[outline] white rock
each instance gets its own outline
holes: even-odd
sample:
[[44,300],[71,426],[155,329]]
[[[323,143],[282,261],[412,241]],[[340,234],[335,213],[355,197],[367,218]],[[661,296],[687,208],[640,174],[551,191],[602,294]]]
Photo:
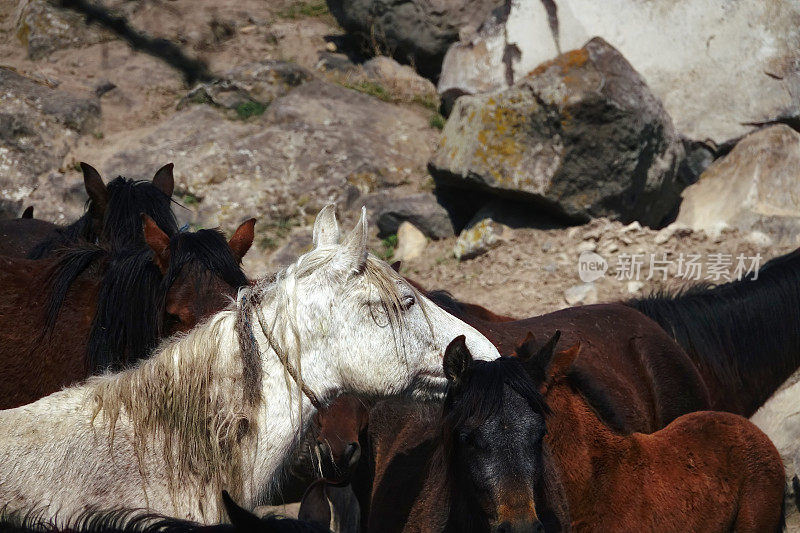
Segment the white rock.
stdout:
[[[798,89],[800,70],[795,66],[800,56],[800,26],[795,22],[800,15],[800,4],[793,0],[670,0],[557,0],[558,36],[561,52],[579,48],[591,37],[599,36],[618,49],[643,77],[672,117],[679,132],[694,139],[710,138],[719,143],[752,130],[746,123],[765,121],[800,111]],[[503,23],[490,19],[481,28],[451,46],[445,57],[439,82],[440,93],[450,89],[460,89],[471,93],[497,90],[525,76],[543,62],[557,56],[556,38],[551,31],[543,2],[531,0],[511,0],[509,18]],[[511,43],[519,55],[513,59],[509,73],[507,51]]]
[[427,246],[427,238],[421,231],[408,221],[404,221],[400,225],[397,232],[398,244],[392,257],[392,261],[410,261],[420,256]]
[[564,298],[567,304],[572,305],[586,305],[596,303],[598,298],[597,290],[593,283],[586,283],[582,284],[576,285],[565,290],[564,294]]
[[590,241],[584,241],[579,243],[576,249],[577,253],[580,254],[586,252],[592,252],[596,250],[597,246],[596,242]]
[[627,284],[627,289],[628,293],[632,294],[637,293],[644,287],[644,283],[640,281],[629,281]]
[[800,133],[784,125],[776,125],[758,131],[740,140],[728,155],[714,162],[700,177],[699,181],[685,189],[677,221],[696,229],[702,229],[714,240],[728,227],[734,227],[744,232],[752,230],[767,232],[778,241],[791,241],[800,231],[800,180],[797,175],[800,164]]
[[769,247],[773,245],[773,239],[768,235],[760,231],[754,230],[748,234],[745,238],[748,242],[760,247],[765,248]]

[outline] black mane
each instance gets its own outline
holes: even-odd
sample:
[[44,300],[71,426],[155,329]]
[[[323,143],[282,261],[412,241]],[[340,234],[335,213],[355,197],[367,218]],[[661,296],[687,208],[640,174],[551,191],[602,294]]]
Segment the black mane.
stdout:
[[51,237],[37,244],[28,255],[31,260],[50,256],[56,249],[81,243],[99,243],[107,246],[113,251],[122,250],[131,246],[145,248],[145,244],[141,229],[141,213],[147,213],[168,236],[172,236],[178,232],[177,222],[171,209],[171,198],[165,194],[149,181],[128,179],[120,176],[111,181],[107,186],[109,201],[104,213],[102,229],[99,235],[93,223],[92,214],[93,203],[91,199],[87,201],[85,213],[76,221],[66,227],[57,229]]
[[752,274],[741,280],[713,287],[700,286],[673,293],[661,292],[646,298],[629,301],[628,305],[638,310],[658,323],[680,344],[700,367],[709,370],[723,387],[730,400],[742,408],[736,409],[723,405],[717,406],[750,417],[800,364],[800,250],[769,261],[761,268],[756,280]]
[[164,332],[164,309],[167,293],[182,271],[189,269],[192,277],[202,286],[216,276],[231,286],[238,288],[249,283],[221,232],[215,229],[205,229],[193,233],[181,232],[170,239],[170,262],[167,271],[163,276],[153,261],[153,255],[151,250],[119,253],[109,264],[98,294],[98,305],[89,340],[88,357],[89,366],[95,372],[108,369],[117,370],[128,366],[137,360],[148,357]]
[[42,518],[42,513],[37,511],[21,513],[0,512],[0,532],[5,533],[195,533],[252,533],[317,533],[329,530],[314,524],[275,515],[270,515],[260,518],[252,518],[259,524],[247,524],[256,528],[240,527],[228,524],[223,524],[208,526],[196,522],[149,513],[143,510],[133,509],[103,512],[87,511],[68,519],[65,524],[56,526],[51,520]]
[[465,311],[463,306],[449,291],[438,289],[428,292],[426,295],[431,301],[451,315],[459,317],[464,315]]
[[106,249],[90,245],[60,251],[51,279],[48,322],[51,328],[55,322],[68,290],[78,276],[92,265],[103,270],[97,298],[97,308],[91,328],[87,354],[88,367],[94,372],[125,368],[137,360],[148,357],[164,331],[164,309],[167,293],[182,271],[187,271],[201,286],[216,276],[232,287],[240,287],[247,284],[247,280],[225,239],[220,231],[207,229],[192,233],[182,232],[175,234],[170,240],[170,260],[167,272],[163,275],[153,261],[153,252],[149,249],[128,248],[112,253]]

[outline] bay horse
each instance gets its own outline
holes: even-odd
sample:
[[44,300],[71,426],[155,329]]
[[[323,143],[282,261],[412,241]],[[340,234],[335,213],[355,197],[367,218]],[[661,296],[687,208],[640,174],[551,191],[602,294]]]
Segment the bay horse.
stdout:
[[165,340],[151,357],[120,373],[98,376],[22,407],[0,411],[0,505],[11,511],[43,507],[43,519],[74,515],[89,508],[112,509],[127,505],[205,523],[221,519],[220,491],[226,490],[246,508],[252,508],[264,497],[317,408],[344,391],[377,397],[407,393],[419,398],[440,398],[446,385],[441,366],[445,348],[453,338],[463,334],[472,353],[481,360],[499,357],[497,349],[473,328],[433,305],[383,262],[368,253],[366,210],[342,244],[332,204],[321,211],[314,223],[313,248],[281,272],[240,289],[237,301],[185,334]]
[[147,356],[162,337],[187,331],[206,317],[227,306],[247,280],[239,264],[252,243],[255,219],[248,220],[239,227],[228,243],[216,229],[176,233],[170,238],[147,216],[143,214],[143,237],[149,247],[145,250],[125,250],[114,254],[99,246],[87,245],[63,249],[55,257],[38,260],[0,258],[0,358],[3,368],[0,378],[0,408],[18,407],[97,373],[126,367]]
[[492,361],[474,361],[460,336],[446,350],[443,366],[450,385],[442,410],[440,457],[445,464],[445,486],[450,497],[450,510],[447,530],[508,532],[543,531],[549,516],[557,517],[565,528],[577,531],[715,531],[758,532],[781,531],[784,475],[781,457],[767,436],[745,418],[730,413],[702,411],[682,415],[656,433],[620,435],[604,424],[582,394],[581,381],[572,379],[572,370],[581,350],[579,344],[555,355],[548,349],[532,363],[544,369],[545,381],[539,381],[540,369],[529,375],[522,358],[502,358]]
[[114,251],[133,247],[146,248],[140,229],[141,223],[140,214],[144,213],[154,220],[158,226],[170,236],[178,232],[177,223],[171,209],[171,198],[174,188],[173,164],[169,163],[158,170],[151,181],[136,181],[118,176],[106,186],[97,170],[85,163],[80,163],[88,196],[86,211],[78,220],[64,227],[31,217],[0,221],[0,255],[36,259],[50,256],[55,249],[75,244],[86,243],[103,245]]

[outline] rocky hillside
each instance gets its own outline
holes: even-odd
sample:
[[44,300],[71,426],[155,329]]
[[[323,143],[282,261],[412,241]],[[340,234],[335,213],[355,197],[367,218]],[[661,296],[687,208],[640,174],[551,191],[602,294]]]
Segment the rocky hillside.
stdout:
[[[252,276],[267,273],[289,262],[310,244],[310,223],[320,207],[333,200],[348,224],[365,204],[373,224],[373,250],[386,258],[402,259],[404,272],[430,287],[441,287],[503,313],[529,315],[568,305],[642,295],[654,288],[727,278],[714,276],[714,259],[725,256],[728,279],[736,276],[737,256],[768,258],[796,247],[800,217],[798,103],[798,9],[792,2],[747,0],[728,10],[721,2],[620,0],[602,9],[581,0],[481,0],[434,2],[427,0],[243,0],[234,2],[199,0],[103,0],[67,2],[92,9],[92,19],[53,0],[14,0],[0,4],[0,216],[13,217],[32,204],[38,217],[61,222],[77,217],[86,202],[78,162],[90,162],[108,179],[118,175],[145,179],[166,162],[174,162],[180,222],[230,231],[246,217],[258,216],[257,241],[245,264]],[[579,273],[579,258],[596,254],[606,263],[605,275],[590,280]],[[682,276],[680,258],[699,254],[704,270],[700,278]],[[643,263],[640,275],[627,277],[617,271],[631,257]],[[739,40],[746,23],[755,29]],[[667,275],[657,260],[670,262]]]

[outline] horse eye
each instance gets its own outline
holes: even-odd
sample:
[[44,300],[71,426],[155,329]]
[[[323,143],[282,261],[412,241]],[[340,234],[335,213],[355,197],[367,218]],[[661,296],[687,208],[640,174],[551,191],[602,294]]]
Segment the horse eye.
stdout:
[[166,313],[165,320],[165,324],[168,329],[176,325],[181,323],[181,319],[178,315],[171,313]]
[[404,309],[408,309],[413,306],[416,302],[416,298],[412,295],[408,295],[408,296],[403,297],[402,304],[404,308]]

